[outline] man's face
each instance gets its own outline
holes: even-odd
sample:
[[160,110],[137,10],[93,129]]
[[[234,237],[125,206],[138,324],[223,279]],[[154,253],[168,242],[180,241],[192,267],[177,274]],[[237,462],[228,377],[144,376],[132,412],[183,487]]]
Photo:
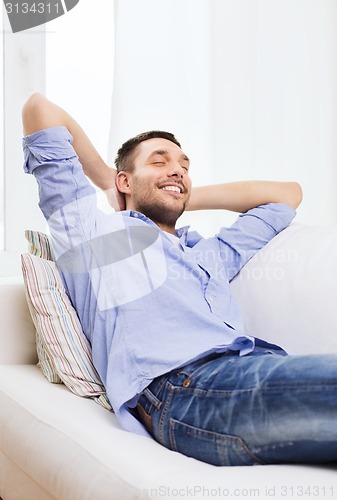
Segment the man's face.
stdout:
[[155,138],[144,141],[137,146],[134,158],[134,170],[129,175],[129,202],[127,208],[141,212],[151,219],[165,230],[174,228],[177,219],[184,211],[190,196],[191,186],[191,181],[189,177],[189,160],[181,148],[171,141],[160,138]]

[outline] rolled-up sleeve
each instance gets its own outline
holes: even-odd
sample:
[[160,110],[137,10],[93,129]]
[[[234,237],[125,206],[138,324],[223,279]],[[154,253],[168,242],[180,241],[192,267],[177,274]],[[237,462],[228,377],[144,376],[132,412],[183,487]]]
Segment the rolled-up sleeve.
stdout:
[[[68,204],[78,199],[90,196],[95,195],[95,191],[84,174],[83,170],[72,144],[73,139],[67,128],[59,126],[43,130],[23,138],[24,162],[24,169],[26,173],[33,174],[38,182],[39,190],[39,205],[47,221],[50,216]],[[96,199],[91,201],[96,204]]]
[[234,277],[253,255],[270,241],[276,235],[288,226],[296,215],[296,211],[287,204],[279,203],[269,203],[252,209],[245,213],[241,214],[236,222],[230,228],[222,228],[216,236],[219,240],[221,256],[222,260],[225,261],[229,280],[233,279]]
[[53,248],[56,259],[75,246],[91,239],[95,231],[97,216],[97,204],[96,191],[86,177],[72,143],[73,138],[66,127],[61,126],[45,129],[23,138],[24,162],[24,171],[35,176],[39,190],[39,205],[47,221],[51,233]]

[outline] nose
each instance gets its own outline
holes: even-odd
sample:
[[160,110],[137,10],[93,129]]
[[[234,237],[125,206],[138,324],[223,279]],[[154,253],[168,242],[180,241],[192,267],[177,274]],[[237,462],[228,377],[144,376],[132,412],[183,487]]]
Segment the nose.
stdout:
[[170,166],[168,174],[170,176],[181,178],[183,178],[185,171],[179,162],[172,162],[172,164]]

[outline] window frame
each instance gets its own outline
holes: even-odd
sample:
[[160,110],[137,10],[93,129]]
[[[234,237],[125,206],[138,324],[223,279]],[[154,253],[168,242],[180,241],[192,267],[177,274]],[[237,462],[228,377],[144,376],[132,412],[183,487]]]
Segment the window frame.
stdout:
[[3,248],[0,252],[0,276],[17,276],[21,274],[20,254],[27,248],[24,236],[25,229],[44,230],[45,222],[38,208],[38,195],[36,182],[23,173],[22,132],[21,110],[28,97],[34,92],[45,93],[45,60],[46,34],[44,25],[13,34],[11,30],[7,14],[3,7],[3,28],[1,33],[3,46],[2,69],[2,103],[3,115],[2,126],[0,130],[2,147],[3,177]]

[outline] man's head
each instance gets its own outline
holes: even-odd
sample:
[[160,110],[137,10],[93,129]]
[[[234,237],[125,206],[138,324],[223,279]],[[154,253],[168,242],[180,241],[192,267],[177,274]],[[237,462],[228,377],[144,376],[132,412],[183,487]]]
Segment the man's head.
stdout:
[[160,131],[151,131],[139,135],[125,142],[119,150],[115,162],[118,172],[116,179],[117,189],[125,194],[126,208],[138,211],[144,214],[165,230],[173,232],[176,221],[185,209],[190,196],[191,184],[188,172],[189,168],[189,159],[182,150],[180,144],[172,133]]
[[133,162],[135,155],[137,147],[140,143],[150,139],[157,138],[161,138],[166,139],[174,143],[181,148],[181,145],[172,133],[161,131],[155,130],[142,133],[126,141],[120,148],[117,153],[115,160],[115,164],[117,172],[124,171],[132,171],[134,167],[134,163]]

